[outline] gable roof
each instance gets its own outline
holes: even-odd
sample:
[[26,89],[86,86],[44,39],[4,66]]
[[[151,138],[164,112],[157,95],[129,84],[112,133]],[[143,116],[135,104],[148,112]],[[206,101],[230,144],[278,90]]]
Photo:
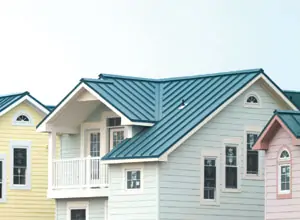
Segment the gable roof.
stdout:
[[46,114],[50,113],[49,112],[49,109],[39,101],[37,99],[30,95],[30,93],[26,91],[27,92],[4,95],[1,95],[0,98],[0,116],[4,114],[14,107],[20,103],[25,100],[27,100],[30,102],[39,109]]
[[295,91],[285,90],[284,92],[287,97],[299,108],[300,108],[300,93],[299,91]]
[[[110,152],[103,157],[102,160],[117,160],[132,159],[155,158],[159,158],[173,146],[177,143],[198,125],[206,120],[214,112],[241,90],[248,84],[262,75],[268,80],[282,93],[279,87],[270,80],[264,73],[262,69],[255,69],[253,70],[248,70],[189,77],[182,77],[178,78],[164,79],[159,82],[159,88],[160,94],[159,99],[160,111],[159,115],[161,116],[160,120],[156,122],[154,126],[145,129],[131,139],[127,139],[121,143]],[[181,111],[179,107],[183,98],[187,105]],[[115,76],[107,77],[110,80],[114,80]],[[292,103],[293,109],[297,109]]]
[[280,127],[284,129],[289,133],[292,138],[292,141],[294,145],[299,145],[300,143],[300,111],[294,111],[290,110],[290,111],[275,110],[273,115],[260,134],[255,144],[254,143],[253,149],[258,150],[267,150],[269,147],[269,143],[273,138],[276,134]]

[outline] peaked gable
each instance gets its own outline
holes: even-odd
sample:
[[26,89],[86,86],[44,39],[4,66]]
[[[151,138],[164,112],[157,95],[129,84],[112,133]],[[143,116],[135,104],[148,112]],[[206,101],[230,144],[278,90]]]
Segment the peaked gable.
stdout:
[[4,95],[0,96],[0,116],[1,116],[22,102],[26,100],[29,102],[38,109],[45,114],[48,114],[49,112],[49,108],[42,104],[42,103],[32,96],[31,96],[29,92],[22,92],[24,93],[19,93],[7,95]]
[[288,133],[289,133],[292,138],[292,141],[294,145],[300,145],[300,112],[298,111],[283,111],[275,110],[274,114],[261,133],[253,148],[253,149],[258,150],[268,150],[269,146],[269,142],[271,141],[276,134],[279,129],[282,128]]

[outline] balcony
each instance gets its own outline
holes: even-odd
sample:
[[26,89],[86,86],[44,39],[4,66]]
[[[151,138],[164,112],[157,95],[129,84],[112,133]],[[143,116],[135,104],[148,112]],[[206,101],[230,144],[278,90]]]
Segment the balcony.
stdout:
[[89,157],[82,158],[62,159],[57,160],[53,160],[52,165],[52,186],[48,193],[48,198],[65,198],[88,197],[95,197],[108,196],[108,189],[109,185],[108,178],[109,174],[107,165],[101,163],[101,157]]

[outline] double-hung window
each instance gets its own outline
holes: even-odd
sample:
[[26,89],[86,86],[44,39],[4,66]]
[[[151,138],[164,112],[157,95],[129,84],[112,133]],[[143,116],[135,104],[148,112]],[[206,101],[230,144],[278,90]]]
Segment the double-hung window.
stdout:
[[291,196],[291,159],[290,152],[286,149],[285,149],[280,152],[278,164],[278,196],[284,198],[284,196]]
[[108,118],[107,121],[107,126],[109,129],[109,134],[110,150],[111,150],[120,143],[124,140],[124,127],[121,126],[121,118],[119,117],[116,117],[112,118]]
[[30,189],[31,185],[30,178],[30,148],[31,144],[30,141],[11,141],[11,166],[12,170],[11,175],[11,188],[16,189]]
[[228,189],[237,189],[238,187],[238,161],[237,146],[232,145],[225,145],[225,188]]
[[259,152],[255,150],[253,150],[253,147],[258,137],[259,132],[246,132],[246,173],[247,175],[251,175],[258,176],[259,174]]
[[203,204],[210,205],[215,205],[219,203],[219,196],[220,198],[219,191],[220,181],[219,164],[220,152],[218,151],[203,151],[201,157],[201,201]]

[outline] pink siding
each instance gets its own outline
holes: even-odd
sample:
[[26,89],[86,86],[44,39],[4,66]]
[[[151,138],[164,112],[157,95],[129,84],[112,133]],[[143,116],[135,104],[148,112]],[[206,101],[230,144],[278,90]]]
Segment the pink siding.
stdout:
[[[266,183],[265,181],[266,189],[266,207],[265,205],[266,213],[266,220],[300,220],[300,147],[294,146],[292,144],[292,138],[288,132],[284,129],[280,128],[272,140],[271,140],[269,148],[266,153],[265,160]],[[291,172],[292,182],[292,199],[282,199],[278,198],[277,191],[277,175],[278,159],[278,155],[281,150],[283,146],[287,146],[291,152],[292,162]]]

